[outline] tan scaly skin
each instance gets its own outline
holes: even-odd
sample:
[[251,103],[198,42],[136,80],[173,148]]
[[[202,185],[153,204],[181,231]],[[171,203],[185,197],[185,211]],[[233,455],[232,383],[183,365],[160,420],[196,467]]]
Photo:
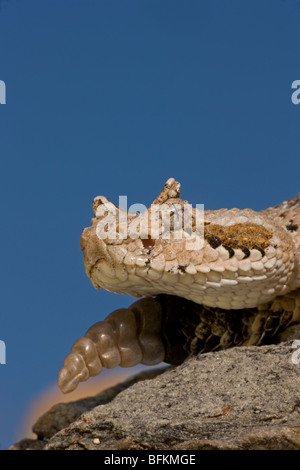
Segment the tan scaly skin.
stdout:
[[[59,374],[58,385],[65,394],[74,390],[80,382],[100,373],[103,367],[110,368],[118,366],[129,367],[139,363],[151,365],[164,361],[176,364],[192,353],[240,344],[261,344],[268,330],[274,332],[300,321],[300,195],[277,206],[258,212],[248,209],[223,209],[204,212],[204,225],[198,224],[202,214],[180,198],[180,184],[170,177],[157,198],[142,216],[138,213],[126,213],[102,196],[96,197],[93,204],[94,216],[91,227],[84,229],[81,238],[81,245],[86,273],[95,287],[142,298],[126,309],[119,309],[91,327],[84,336],[75,342]],[[188,353],[175,357],[176,342],[181,341],[183,337],[189,339]],[[178,226],[176,217],[181,208],[187,207],[191,216],[183,226]],[[107,227],[115,228],[115,236],[107,237]],[[238,330],[232,333],[238,323]],[[162,212],[154,211],[158,207]],[[212,341],[217,336],[218,342]],[[187,348],[186,343],[181,349]]]

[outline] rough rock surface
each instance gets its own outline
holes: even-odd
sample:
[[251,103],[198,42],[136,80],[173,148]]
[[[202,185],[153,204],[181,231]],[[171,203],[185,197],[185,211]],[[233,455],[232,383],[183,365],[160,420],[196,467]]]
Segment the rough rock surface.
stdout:
[[65,404],[55,405],[33,425],[37,440],[26,439],[12,446],[11,450],[26,449],[91,449],[106,450],[129,449],[133,450],[174,449],[192,450],[203,449],[300,449],[300,365],[292,361],[293,341],[287,341],[277,345],[238,347],[219,352],[206,353],[190,359],[180,366],[145,372],[130,380],[107,390],[93,397]]

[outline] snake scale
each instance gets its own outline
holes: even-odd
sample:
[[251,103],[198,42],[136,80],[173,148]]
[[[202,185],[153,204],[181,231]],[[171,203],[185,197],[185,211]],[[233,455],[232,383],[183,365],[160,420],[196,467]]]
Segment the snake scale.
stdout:
[[[114,311],[106,319],[91,326],[84,336],[78,339],[65,359],[58,377],[58,385],[64,394],[70,392],[81,382],[100,373],[102,368],[127,367],[139,364],[152,365],[162,362],[178,365],[191,355],[241,345],[259,345],[271,341],[280,332],[300,321],[300,195],[277,206],[258,212],[248,209],[201,210],[190,206],[187,201],[180,199],[180,184],[171,177],[145,213],[125,211],[101,196],[95,198],[93,204],[94,216],[91,226],[83,230],[80,241],[86,273],[95,287],[140,298],[129,307]],[[189,217],[182,216],[187,207]]]

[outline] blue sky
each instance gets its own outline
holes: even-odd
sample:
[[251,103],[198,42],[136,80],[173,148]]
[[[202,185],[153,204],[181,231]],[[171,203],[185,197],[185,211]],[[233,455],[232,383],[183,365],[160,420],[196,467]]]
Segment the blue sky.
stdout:
[[96,0],[9,0],[0,2],[0,79],[6,83],[6,104],[0,106],[0,136],[1,278],[0,339],[6,342],[7,363],[0,365],[0,448],[5,448],[17,439],[20,422],[30,403],[44,390],[54,385],[64,357],[74,341],[85,332],[92,323],[102,319],[113,310],[131,304],[132,298],[95,290],[85,274],[79,244],[81,230],[90,224],[93,197],[103,194],[117,204],[119,195],[127,195],[129,205],[138,202],[148,205],[157,195],[166,180],[171,176],[182,182],[182,197],[193,204],[203,203],[205,208],[248,207],[259,210],[293,197],[300,191],[300,106],[292,103],[292,81],[300,79],[300,1],[296,0]]

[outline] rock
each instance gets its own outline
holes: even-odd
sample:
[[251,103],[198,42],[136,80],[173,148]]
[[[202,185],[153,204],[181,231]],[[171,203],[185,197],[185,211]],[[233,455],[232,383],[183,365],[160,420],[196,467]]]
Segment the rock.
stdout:
[[121,449],[140,450],[164,449],[168,450],[229,449],[264,449],[281,450],[300,449],[300,363],[292,359],[295,350],[293,341],[287,341],[277,345],[238,347],[218,352],[210,352],[190,359],[179,366],[147,371],[130,380],[104,391],[92,398],[88,398],[65,404],[57,404],[38,420],[33,429],[37,436],[36,440],[26,439],[12,446],[11,450],[26,449],[82,449],[115,450]]

